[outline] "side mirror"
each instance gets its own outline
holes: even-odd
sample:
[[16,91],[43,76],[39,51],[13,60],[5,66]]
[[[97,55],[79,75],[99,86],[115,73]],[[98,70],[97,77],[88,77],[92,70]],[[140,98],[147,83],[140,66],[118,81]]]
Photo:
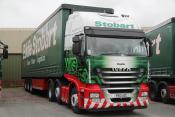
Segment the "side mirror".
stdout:
[[6,59],[8,58],[8,50],[9,49],[5,48],[3,50],[3,58]]
[[74,54],[78,56],[80,55],[81,51],[81,40],[79,36],[74,36],[73,39],[73,46],[72,50],[73,54]]
[[152,57],[153,55],[153,49],[151,45],[149,47],[149,57]]
[[81,41],[80,37],[76,35],[77,36],[74,36],[72,40],[74,42],[72,43],[77,43]]

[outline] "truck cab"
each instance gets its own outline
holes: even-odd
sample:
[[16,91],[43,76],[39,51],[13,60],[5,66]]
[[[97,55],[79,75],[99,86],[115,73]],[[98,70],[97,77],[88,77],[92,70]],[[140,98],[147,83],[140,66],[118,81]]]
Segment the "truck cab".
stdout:
[[[86,84],[86,88],[80,88],[85,94],[83,95],[84,99],[84,109],[103,108],[108,108],[121,105],[137,108],[142,108],[147,107],[148,103],[148,97],[147,99],[148,91],[147,83],[148,79],[148,66],[149,64],[148,57],[151,56],[151,52],[150,41],[146,38],[145,34],[135,22],[130,17],[122,15],[123,16],[116,16],[113,14],[102,13],[88,12],[75,12],[69,16],[66,27],[65,36],[65,44],[64,48],[65,54],[65,73],[68,75],[76,76],[80,81]],[[95,104],[99,104],[98,106]]]

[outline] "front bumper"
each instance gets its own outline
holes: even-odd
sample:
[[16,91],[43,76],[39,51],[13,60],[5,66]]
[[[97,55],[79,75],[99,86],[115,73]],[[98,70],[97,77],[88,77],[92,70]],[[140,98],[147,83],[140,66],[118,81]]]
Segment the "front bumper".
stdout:
[[134,102],[129,101],[131,102],[118,102],[116,103],[110,102],[105,99],[100,99],[100,101],[98,102],[92,102],[92,100],[87,98],[84,99],[84,109],[90,110],[93,109],[108,109],[115,108],[117,111],[117,109],[120,110],[132,109],[147,108],[147,107],[149,104],[149,103],[148,99],[144,99],[144,100],[140,97]]
[[[137,98],[134,100],[132,100],[124,102],[112,102],[104,92],[100,87],[101,86],[93,84],[95,85],[90,84],[92,85],[86,85],[86,88],[83,88],[83,91],[80,96],[81,97],[79,101],[81,102],[79,106],[82,109],[90,110],[94,109],[95,110],[106,109],[110,109],[112,108],[118,110],[127,110],[127,108],[132,109],[136,109],[147,108],[149,104],[148,97],[145,95],[143,95],[144,92],[148,92],[148,88],[147,85],[144,84],[140,85],[140,89]],[[98,93],[99,95],[98,101],[96,101],[90,98],[90,94],[93,93]]]

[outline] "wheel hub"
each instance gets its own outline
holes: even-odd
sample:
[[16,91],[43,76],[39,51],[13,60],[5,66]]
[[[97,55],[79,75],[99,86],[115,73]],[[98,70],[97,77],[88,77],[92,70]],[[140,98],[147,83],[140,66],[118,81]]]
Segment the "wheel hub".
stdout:
[[58,87],[56,87],[55,92],[55,96],[58,98],[60,95],[60,88]]
[[30,92],[32,92],[32,85],[30,85]]
[[77,94],[73,94],[71,97],[71,102],[72,106],[74,106],[75,107],[78,103],[78,98]]
[[48,95],[49,93],[49,98],[51,98],[52,92],[51,94],[51,89],[49,89]]
[[161,97],[164,97],[162,98],[166,97],[167,93],[166,89],[161,89]]

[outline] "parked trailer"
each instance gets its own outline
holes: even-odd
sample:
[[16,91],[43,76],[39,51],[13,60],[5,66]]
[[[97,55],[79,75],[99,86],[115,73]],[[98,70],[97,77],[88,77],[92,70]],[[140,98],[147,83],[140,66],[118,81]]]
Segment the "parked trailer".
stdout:
[[0,93],[2,89],[2,63],[3,59],[7,59],[8,57],[8,46],[2,42],[0,40],[0,50],[2,50],[2,53],[0,55]]
[[175,55],[174,50],[175,52],[175,18],[172,18],[156,26],[146,34],[149,39],[151,39],[153,48],[153,57],[151,57],[150,62],[150,79],[149,83],[150,87],[150,98],[153,100],[161,100],[165,103],[169,103],[171,99],[175,99],[175,64],[174,59]]
[[138,108],[146,108],[148,105],[148,88],[147,83],[148,71],[147,73],[148,65],[148,58],[151,54],[149,43],[150,42],[146,37],[144,32],[140,28],[132,19],[125,15],[119,16],[115,16],[113,13],[113,9],[65,4],[62,4],[51,16],[45,20],[29,38],[23,42],[22,47],[23,52],[22,69],[22,77],[25,81],[24,88],[32,93],[33,89],[44,90],[48,91],[48,97],[50,101],[56,100],[59,104],[63,103],[70,104],[74,113],[79,113],[83,110],[101,110],[105,109],[132,110]]

